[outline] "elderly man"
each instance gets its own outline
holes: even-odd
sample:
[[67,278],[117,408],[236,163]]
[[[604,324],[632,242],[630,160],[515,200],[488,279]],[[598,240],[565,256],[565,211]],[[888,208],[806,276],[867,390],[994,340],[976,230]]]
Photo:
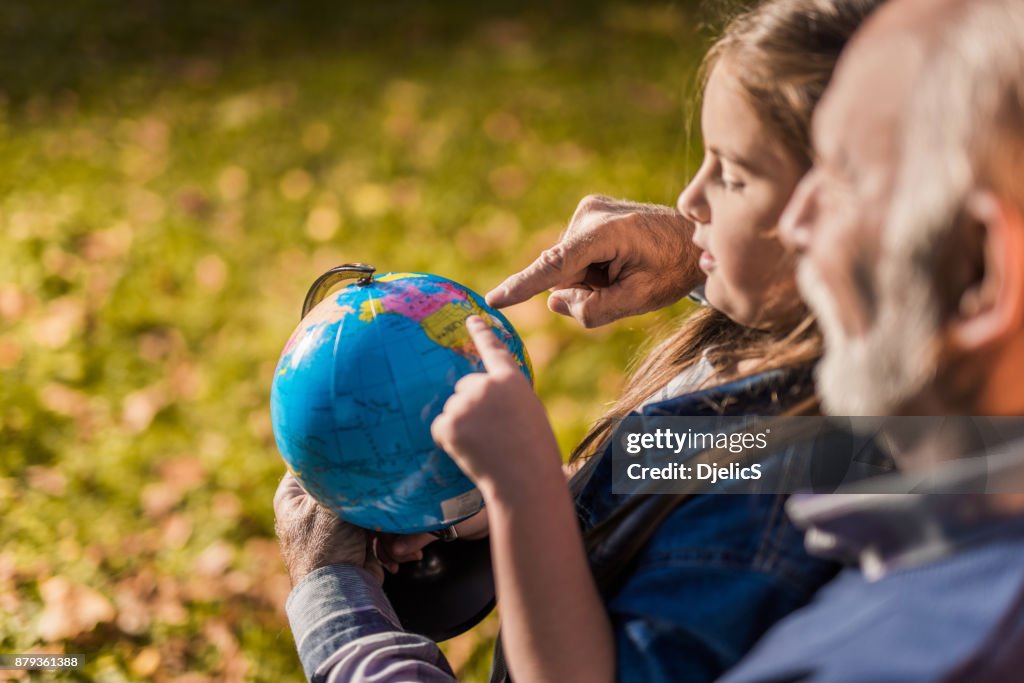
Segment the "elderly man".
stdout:
[[[816,115],[814,136],[818,163],[802,183],[784,219],[784,237],[801,255],[801,288],[820,319],[827,341],[818,384],[826,407],[836,415],[1024,415],[1024,396],[1017,391],[1024,378],[1024,193],[1017,182],[1024,165],[1024,9],[1019,0],[895,0],[872,19],[848,50]],[[819,593],[815,601],[775,626],[725,679],[728,683],[782,681],[1018,681],[1024,668],[1024,498],[1011,492],[991,495],[809,496],[792,500],[789,513],[808,530],[809,546],[859,561]],[[674,218],[638,206],[591,204],[580,208],[567,240],[490,294],[490,301],[504,305],[551,287],[557,291],[552,308],[593,325],[671,301],[693,284],[683,272],[670,283],[654,284],[666,252],[645,255],[622,229],[627,225],[660,232],[665,240],[683,240]],[[355,616],[320,614],[315,600],[289,607],[302,658],[344,681],[364,673]],[[371,566],[359,541],[341,555],[300,547],[299,542],[344,531],[336,520],[319,520],[302,493],[283,491],[276,502],[286,551],[294,576],[337,561]],[[434,645],[411,634],[375,626],[366,637],[392,652],[395,676],[440,681],[451,675]],[[902,469],[937,471],[966,454],[933,442],[900,463]],[[1008,491],[1024,491],[1024,455],[1003,460],[998,481]],[[892,534],[913,519],[926,534]],[[978,475],[962,465],[946,482]],[[367,595],[366,605],[379,604],[380,596]],[[333,620],[324,640],[324,619]]]
[[[1024,163],[1024,6],[1017,0],[905,0],[884,8],[848,49],[814,120],[815,168],[803,180],[783,219],[784,238],[801,253],[800,288],[822,324],[827,351],[818,371],[818,387],[829,413],[845,415],[1024,415],[1024,397],[1019,390],[1024,374],[1024,194],[1019,183]],[[1012,456],[999,462],[943,463],[966,455],[951,444],[932,441],[898,464],[908,474],[952,470],[944,481],[955,488],[987,474],[1001,492],[988,495],[818,496],[792,499],[789,511],[820,552],[837,551],[860,562],[820,592],[815,602],[775,626],[726,680],[732,683],[759,681],[1015,681],[1024,673],[1024,493],[1024,441],[1002,445]]]

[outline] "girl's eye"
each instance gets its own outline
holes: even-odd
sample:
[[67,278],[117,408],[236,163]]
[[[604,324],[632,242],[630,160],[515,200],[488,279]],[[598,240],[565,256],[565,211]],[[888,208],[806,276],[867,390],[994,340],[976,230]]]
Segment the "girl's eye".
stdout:
[[729,192],[739,192],[743,190],[745,186],[744,182],[727,177],[724,172],[721,165],[717,165],[712,179],[714,183],[719,185]]
[[745,187],[745,183],[737,179],[731,172],[727,172],[725,165],[719,164],[719,172],[722,178],[722,183],[724,188],[729,191],[736,192],[740,191]]

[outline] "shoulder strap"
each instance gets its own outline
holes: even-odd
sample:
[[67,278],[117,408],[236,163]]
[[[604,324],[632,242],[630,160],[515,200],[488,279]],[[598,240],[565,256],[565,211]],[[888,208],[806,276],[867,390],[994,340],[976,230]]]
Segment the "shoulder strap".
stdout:
[[694,496],[689,493],[634,495],[587,532],[584,538],[589,560],[598,590],[606,598],[611,598],[620,587],[637,557],[664,520],[679,506]]
[[501,632],[499,628],[495,642],[491,671],[490,672],[489,683],[511,683],[511,679],[507,670],[501,639]]

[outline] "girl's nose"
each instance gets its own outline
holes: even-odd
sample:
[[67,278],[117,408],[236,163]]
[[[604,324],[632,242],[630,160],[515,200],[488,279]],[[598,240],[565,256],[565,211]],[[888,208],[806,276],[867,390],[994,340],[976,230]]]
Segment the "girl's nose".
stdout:
[[703,182],[699,172],[680,194],[677,201],[677,209],[685,218],[695,224],[705,224],[711,221],[710,208],[705,195]]

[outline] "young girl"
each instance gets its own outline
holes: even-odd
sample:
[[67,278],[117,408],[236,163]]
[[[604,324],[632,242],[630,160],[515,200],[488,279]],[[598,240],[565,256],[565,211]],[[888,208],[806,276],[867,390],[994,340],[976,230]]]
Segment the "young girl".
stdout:
[[[617,420],[638,411],[646,415],[768,415],[815,412],[811,371],[820,354],[820,338],[796,292],[793,264],[777,240],[774,228],[800,177],[811,166],[809,128],[812,111],[849,36],[881,0],[768,0],[731,22],[705,58],[701,123],[705,152],[701,168],[679,198],[678,209],[692,223],[709,306],[689,318],[642,362],[620,398],[572,454],[572,462],[585,462],[567,488],[560,455],[545,410],[507,352],[481,319],[466,322],[488,370],[462,379],[432,428],[435,439],[477,484],[486,502],[486,513],[463,524],[460,535],[489,533],[502,626],[502,647],[509,671],[518,681],[709,681],[733,665],[774,622],[804,604],[838,569],[805,553],[801,536],[783,516],[784,495],[698,495],[663,516],[652,535],[637,527],[638,512],[660,497],[612,494],[609,437]],[[636,533],[646,540],[620,578],[601,580],[603,568]],[[395,538],[383,553],[399,561],[416,557],[427,536]],[[448,680],[433,655],[414,655],[416,668],[391,668],[415,673],[418,680]]]
[[[471,323],[471,331],[488,364],[488,373],[464,379],[432,429],[438,442],[477,483],[486,499],[506,661],[514,678],[525,681],[612,680],[616,677],[649,680],[711,680],[735,662],[770,624],[808,599],[834,569],[803,554],[801,537],[781,518],[781,497],[702,496],[679,507],[664,521],[615,595],[601,596],[592,577],[576,517],[591,529],[623,502],[608,492],[607,464],[594,459],[578,476],[576,506],[561,479],[561,459],[544,411],[507,353],[480,322]],[[811,391],[793,385],[808,380],[804,372],[820,355],[820,340],[796,292],[793,264],[776,237],[775,226],[799,179],[811,164],[809,126],[813,108],[848,37],[879,2],[868,0],[773,0],[734,20],[706,57],[701,124],[705,150],[703,165],[679,198],[678,210],[694,224],[709,307],[697,313],[644,361],[619,400],[573,453],[574,460],[601,452],[601,460],[611,460],[604,446],[616,420],[635,410],[681,376],[689,385],[683,392],[717,385],[716,395],[739,397],[742,413],[810,410]],[[664,414],[693,414],[696,402],[685,397],[659,405]],[[766,410],[756,402],[774,390],[782,398]]]

